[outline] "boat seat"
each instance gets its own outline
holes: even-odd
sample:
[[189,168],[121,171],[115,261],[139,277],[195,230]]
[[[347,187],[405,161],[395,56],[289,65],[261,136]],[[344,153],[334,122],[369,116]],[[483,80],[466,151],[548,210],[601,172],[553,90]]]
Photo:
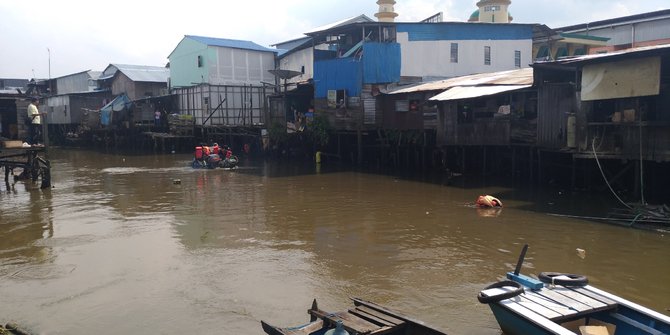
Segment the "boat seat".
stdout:
[[[566,287],[557,285],[553,288],[544,287],[539,290],[527,290],[521,295],[501,301],[501,303],[510,304],[514,304],[534,312],[550,320],[557,322],[578,319],[596,313],[604,311],[616,311],[618,306],[614,301],[582,287]],[[495,296],[512,290],[512,288],[504,287],[502,288],[495,288],[482,291],[486,296]]]

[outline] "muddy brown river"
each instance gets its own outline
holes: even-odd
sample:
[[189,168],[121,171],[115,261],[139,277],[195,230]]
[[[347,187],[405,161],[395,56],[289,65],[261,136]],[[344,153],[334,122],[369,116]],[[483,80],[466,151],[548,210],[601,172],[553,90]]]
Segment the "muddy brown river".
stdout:
[[[73,150],[55,150],[51,153],[53,188],[47,191],[23,181],[0,186],[0,323],[16,322],[34,333],[53,334],[262,334],[260,319],[281,326],[294,326],[308,321],[306,311],[315,297],[323,310],[336,311],[350,307],[349,297],[361,297],[400,311],[453,334],[501,334],[488,307],[477,303],[476,294],[485,286],[502,278],[505,272],[513,269],[523,244],[531,245],[522,272],[560,271],[588,275],[591,284],[668,315],[670,311],[670,235],[557,216],[547,213],[582,213],[590,206],[617,205],[606,196],[595,198],[558,191],[536,192],[484,182],[428,182],[310,165],[299,167],[288,163],[244,161],[236,171],[190,169],[190,155],[123,156]],[[474,209],[472,203],[479,194],[494,194],[506,205],[499,214]],[[585,258],[576,253],[577,248],[585,250]]]

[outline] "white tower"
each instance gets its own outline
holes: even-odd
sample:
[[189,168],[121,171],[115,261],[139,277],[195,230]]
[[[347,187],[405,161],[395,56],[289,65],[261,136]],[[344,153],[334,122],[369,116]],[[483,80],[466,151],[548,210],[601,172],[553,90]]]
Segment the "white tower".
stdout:
[[394,12],[394,4],[397,2],[394,0],[379,0],[376,2],[379,6],[379,12],[374,15],[377,17],[379,22],[394,22],[395,18],[399,15]]
[[508,8],[511,3],[511,0],[481,0],[476,4],[479,9],[478,12],[478,22],[495,23],[508,23],[512,21],[512,17],[509,13]]

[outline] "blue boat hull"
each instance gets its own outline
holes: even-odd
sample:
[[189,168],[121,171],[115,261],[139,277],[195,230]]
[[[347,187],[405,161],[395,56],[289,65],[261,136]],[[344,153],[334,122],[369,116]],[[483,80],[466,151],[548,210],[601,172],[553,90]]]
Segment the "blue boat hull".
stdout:
[[[578,326],[587,325],[608,326],[611,335],[662,334],[670,334],[670,317],[648,309],[619,297],[587,285],[584,290],[597,295],[602,299],[611,300],[610,307],[604,308],[590,312],[575,313],[573,317],[565,317],[553,320],[543,316],[539,310],[525,309],[518,304],[529,306],[528,301],[523,294],[518,297],[503,300],[499,302],[488,303],[500,327],[506,335],[557,335],[580,334]],[[547,299],[543,308],[555,309],[558,302]],[[529,290],[526,294],[532,294]]]
[[547,330],[520,316],[499,305],[494,303],[489,305],[501,329],[505,335],[540,335],[553,334],[547,332]]

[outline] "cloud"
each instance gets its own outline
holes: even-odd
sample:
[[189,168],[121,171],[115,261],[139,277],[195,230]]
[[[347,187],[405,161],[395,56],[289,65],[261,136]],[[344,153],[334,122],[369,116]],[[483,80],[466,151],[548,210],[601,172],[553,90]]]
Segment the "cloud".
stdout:
[[[250,40],[265,46],[299,37],[305,32],[319,26],[362,14],[372,17],[378,8],[375,0],[286,0],[282,1],[260,0],[201,2],[179,2],[119,0],[100,6],[100,2],[85,0],[33,0],[29,1],[0,1],[0,56],[0,77],[30,78],[34,69],[35,76],[45,79],[48,75],[48,47],[51,51],[51,77],[61,76],[90,69],[101,70],[111,63],[120,63],[161,66],[167,62],[167,57],[185,35],[195,35]],[[511,10],[515,23],[544,23],[552,27],[557,27],[651,11],[668,7],[667,0],[588,0],[513,0]],[[443,11],[444,21],[466,21],[475,9],[477,0],[398,0],[395,7],[400,22],[416,22]]]

